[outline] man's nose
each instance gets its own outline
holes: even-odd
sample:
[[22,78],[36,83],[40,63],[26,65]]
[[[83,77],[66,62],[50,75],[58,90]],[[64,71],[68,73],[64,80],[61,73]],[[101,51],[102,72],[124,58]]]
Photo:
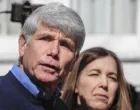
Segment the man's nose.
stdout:
[[52,40],[50,47],[49,52],[50,50],[49,54],[54,57],[57,58],[58,58],[58,57],[60,50],[59,45],[59,41],[58,40],[54,40],[53,42]]

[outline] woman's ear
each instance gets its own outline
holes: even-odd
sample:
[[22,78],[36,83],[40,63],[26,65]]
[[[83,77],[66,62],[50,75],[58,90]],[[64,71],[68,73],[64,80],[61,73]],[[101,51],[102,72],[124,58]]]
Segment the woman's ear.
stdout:
[[78,88],[76,87],[74,91],[77,95],[78,93]]
[[20,57],[24,55],[24,52],[26,48],[26,40],[24,35],[22,34],[21,33],[19,40],[18,39],[19,51],[19,55]]

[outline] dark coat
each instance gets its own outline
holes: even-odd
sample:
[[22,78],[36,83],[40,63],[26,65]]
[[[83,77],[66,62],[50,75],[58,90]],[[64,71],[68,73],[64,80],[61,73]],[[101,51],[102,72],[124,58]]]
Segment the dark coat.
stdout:
[[67,110],[67,107],[60,98],[58,98],[54,101],[52,105],[53,105],[53,109],[52,108],[51,106],[50,108],[50,104],[46,103],[44,107],[42,103],[38,98],[37,98],[30,93],[15,77],[9,70],[9,73],[4,76],[0,76],[0,110],[63,110]]

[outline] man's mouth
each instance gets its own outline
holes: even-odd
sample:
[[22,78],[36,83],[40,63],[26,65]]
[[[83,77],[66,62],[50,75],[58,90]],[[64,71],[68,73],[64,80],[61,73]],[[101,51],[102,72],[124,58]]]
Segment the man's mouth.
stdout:
[[44,66],[50,70],[48,71],[53,71],[60,72],[60,68],[56,66],[48,64],[42,64],[42,66]]

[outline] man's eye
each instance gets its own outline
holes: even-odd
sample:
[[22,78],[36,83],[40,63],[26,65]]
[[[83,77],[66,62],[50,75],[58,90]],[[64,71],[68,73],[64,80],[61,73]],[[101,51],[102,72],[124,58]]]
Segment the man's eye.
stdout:
[[71,47],[67,42],[63,41],[62,42],[61,40],[60,45],[66,49],[71,50],[69,51],[73,51],[72,45]]
[[52,41],[52,38],[50,37],[42,37],[41,40],[50,41]]

